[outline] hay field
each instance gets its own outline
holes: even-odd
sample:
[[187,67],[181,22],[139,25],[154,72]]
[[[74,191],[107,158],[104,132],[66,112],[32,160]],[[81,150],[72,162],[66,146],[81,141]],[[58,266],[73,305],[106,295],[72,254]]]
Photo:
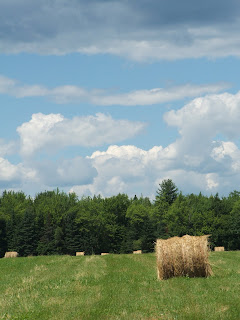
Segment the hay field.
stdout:
[[0,259],[0,319],[19,319],[23,320],[44,319],[72,320],[83,319],[104,319],[108,320],[115,319],[137,320],[146,319],[151,320],[162,319],[166,320],[179,319],[199,320],[224,319],[240,319],[240,252],[214,252],[209,256],[214,275],[208,278],[175,278],[161,281],[157,280],[156,263],[156,258],[154,254],[130,255],[83,256],[76,257],[64,256],[48,256],[10,259]]

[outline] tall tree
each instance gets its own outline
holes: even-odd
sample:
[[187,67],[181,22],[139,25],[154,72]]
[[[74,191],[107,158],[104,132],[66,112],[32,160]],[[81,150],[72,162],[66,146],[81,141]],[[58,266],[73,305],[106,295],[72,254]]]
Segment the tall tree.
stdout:
[[129,233],[132,238],[132,250],[136,250],[140,249],[146,251],[152,251],[154,246],[155,237],[149,207],[135,201],[129,206],[126,216],[129,220],[129,228],[128,226]]
[[40,255],[45,255],[56,254],[55,239],[54,234],[55,236],[55,232],[53,222],[53,218],[51,214],[52,213],[48,213],[44,222],[44,225],[41,231],[41,237],[38,243],[37,252]]
[[7,242],[6,227],[6,223],[5,219],[0,217],[0,258],[4,256],[4,255],[7,250]]
[[75,204],[75,206],[69,210],[66,214],[64,218],[64,253],[68,254],[73,255],[78,251],[82,251],[85,249],[82,247],[80,247],[81,241],[79,231],[79,226],[76,221],[77,214],[78,210],[78,208]]
[[19,223],[19,237],[17,249],[18,253],[22,256],[34,255],[36,254],[37,244],[37,239],[35,221],[35,217],[34,210],[33,206],[29,206],[24,214],[22,219]]
[[171,179],[166,179],[168,180],[163,180],[161,184],[159,184],[159,186],[155,199],[154,218],[153,216],[155,227],[156,225],[156,237],[159,238],[166,238],[170,237],[168,228],[167,217],[168,211],[170,207],[174,202],[177,198],[178,194],[178,189]]
[[159,184],[159,188],[158,188],[156,197],[155,202],[156,206],[157,204],[158,206],[159,202],[165,202],[169,205],[171,205],[176,199],[178,195],[178,189],[174,183],[171,179],[166,179],[168,180],[163,180],[162,183]]

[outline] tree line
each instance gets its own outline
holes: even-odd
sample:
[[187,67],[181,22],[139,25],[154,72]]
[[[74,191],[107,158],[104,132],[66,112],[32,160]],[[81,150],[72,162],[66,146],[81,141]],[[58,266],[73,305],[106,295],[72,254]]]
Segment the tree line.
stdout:
[[150,252],[154,250],[154,244],[157,238],[166,239],[173,236],[210,234],[211,246],[223,246],[228,250],[240,250],[240,191],[232,191],[227,197],[220,198],[218,194],[209,196],[192,194],[184,195],[179,191],[173,181],[169,179],[160,184],[153,202],[147,197],[139,197],[130,198],[125,194],[120,194],[107,198],[99,196],[78,198],[74,193],[67,194],[58,190],[41,192],[33,199],[22,192],[4,191],[0,197],[0,257],[3,257],[6,251],[17,251],[20,256],[36,255],[67,254],[73,255],[78,251],[83,251],[87,254],[98,254],[102,252],[119,253],[129,253],[140,248],[144,252]]

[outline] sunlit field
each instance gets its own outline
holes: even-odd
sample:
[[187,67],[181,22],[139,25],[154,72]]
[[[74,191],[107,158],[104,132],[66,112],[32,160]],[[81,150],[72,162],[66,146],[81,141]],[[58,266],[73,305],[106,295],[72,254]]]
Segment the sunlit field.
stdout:
[[209,256],[214,275],[208,278],[177,278],[161,281],[157,280],[156,269],[156,258],[154,254],[130,255],[86,256],[79,257],[65,256],[46,256],[6,259],[0,259],[0,319],[56,319],[60,320],[75,319],[134,319],[138,320],[145,319],[187,319],[191,320],[204,319],[240,319],[240,251],[234,252],[214,252]]

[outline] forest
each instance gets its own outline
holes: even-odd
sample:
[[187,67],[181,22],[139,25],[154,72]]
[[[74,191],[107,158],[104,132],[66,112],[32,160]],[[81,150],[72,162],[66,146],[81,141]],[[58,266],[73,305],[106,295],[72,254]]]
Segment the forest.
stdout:
[[201,193],[184,195],[178,189],[172,180],[168,179],[159,184],[154,201],[144,196],[131,198],[126,194],[120,194],[106,198],[99,196],[77,198],[77,194],[60,192],[59,190],[41,192],[36,195],[34,199],[22,192],[4,191],[0,197],[0,257],[3,257],[6,251],[17,251],[20,256],[64,254],[74,255],[78,251],[85,251],[85,254],[98,254],[102,252],[117,253],[130,253],[134,250],[141,250],[146,253],[154,250],[154,245],[157,238],[166,239],[173,236],[192,235],[211,235],[210,239],[211,247],[224,246],[226,250],[240,250],[240,191],[232,191],[227,197],[220,197],[216,195],[206,196]]

